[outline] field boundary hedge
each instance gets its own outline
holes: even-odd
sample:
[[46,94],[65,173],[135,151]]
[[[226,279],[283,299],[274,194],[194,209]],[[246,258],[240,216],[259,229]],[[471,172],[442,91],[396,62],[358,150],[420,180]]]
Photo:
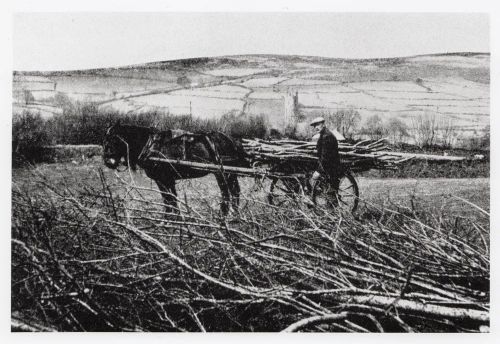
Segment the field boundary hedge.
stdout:
[[103,151],[102,146],[98,145],[55,145],[51,146],[46,146],[42,147],[42,161],[47,162],[54,163],[61,162],[82,161],[86,161],[90,159],[101,158]]

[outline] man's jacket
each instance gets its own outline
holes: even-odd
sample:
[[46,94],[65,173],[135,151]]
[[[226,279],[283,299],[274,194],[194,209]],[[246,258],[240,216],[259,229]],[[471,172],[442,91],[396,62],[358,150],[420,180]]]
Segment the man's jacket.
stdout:
[[318,172],[326,174],[332,177],[338,177],[341,171],[340,159],[337,140],[331,131],[325,127],[320,131],[320,136],[317,142],[317,150],[319,161]]

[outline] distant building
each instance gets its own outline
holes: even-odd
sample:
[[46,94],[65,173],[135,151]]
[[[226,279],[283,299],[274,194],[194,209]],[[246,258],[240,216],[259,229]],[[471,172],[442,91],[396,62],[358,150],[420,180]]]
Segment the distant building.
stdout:
[[286,127],[293,125],[297,122],[298,110],[298,92],[293,90],[289,89],[284,97],[284,123]]
[[345,139],[345,137],[337,130],[333,128],[329,128],[330,130],[338,141],[344,141]]

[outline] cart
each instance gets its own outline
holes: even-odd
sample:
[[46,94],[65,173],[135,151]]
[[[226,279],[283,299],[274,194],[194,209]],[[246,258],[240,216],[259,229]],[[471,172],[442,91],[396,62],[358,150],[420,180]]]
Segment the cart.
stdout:
[[334,190],[330,182],[323,176],[312,185],[311,180],[312,174],[317,168],[317,163],[305,160],[294,160],[292,161],[274,161],[268,165],[269,171],[267,178],[271,180],[267,197],[268,202],[272,205],[283,207],[284,206],[292,206],[300,200],[308,204],[325,208],[339,207],[344,210],[355,212],[359,204],[359,188],[353,172],[347,164],[341,164],[341,176],[338,190]]
[[260,167],[264,166],[268,173],[267,178],[271,179],[267,200],[272,204],[282,206],[286,203],[295,202],[299,198],[310,202],[315,206],[319,206],[323,208],[338,207],[352,212],[356,211],[359,204],[359,189],[355,174],[373,169],[396,169],[399,164],[414,157],[406,156],[388,151],[386,146],[385,139],[373,140],[362,140],[352,143],[343,142],[339,143],[340,164],[339,168],[341,173],[340,184],[338,190],[333,190],[332,184],[324,178],[317,181],[315,185],[311,185],[311,178],[313,173],[317,168],[318,162],[315,142],[284,139],[279,140],[243,139],[243,147],[256,162],[254,166]]

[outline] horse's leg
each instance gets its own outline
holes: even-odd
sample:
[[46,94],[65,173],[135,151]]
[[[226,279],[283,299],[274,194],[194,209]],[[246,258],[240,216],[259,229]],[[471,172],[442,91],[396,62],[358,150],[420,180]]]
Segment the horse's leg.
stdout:
[[177,200],[176,190],[175,185],[175,180],[165,183],[155,180],[161,193],[165,207],[165,218],[169,215],[174,213],[178,213]]
[[228,183],[229,189],[231,196],[231,203],[232,207],[235,212],[238,212],[239,208],[240,194],[240,188],[238,180],[236,175],[234,174],[229,174],[225,176]]
[[216,179],[221,191],[223,200],[222,199],[221,206],[221,212],[223,216],[227,215],[229,209],[230,197],[229,189],[227,180],[225,179],[224,175],[220,174],[221,173],[216,173],[215,175]]
[[175,183],[175,179],[169,186],[169,194],[171,198],[170,201],[171,206],[174,213],[179,214],[180,214],[179,206],[178,205],[176,188]]
[[[165,211],[164,218],[166,219],[177,220],[178,216],[180,219],[175,183],[175,180],[168,183],[163,183],[156,181],[157,184],[161,192],[165,206]],[[179,228],[179,235],[180,245],[184,244],[183,243],[183,232],[182,228]],[[192,236],[188,231],[188,237],[191,238]],[[173,216],[175,213],[177,216]]]

